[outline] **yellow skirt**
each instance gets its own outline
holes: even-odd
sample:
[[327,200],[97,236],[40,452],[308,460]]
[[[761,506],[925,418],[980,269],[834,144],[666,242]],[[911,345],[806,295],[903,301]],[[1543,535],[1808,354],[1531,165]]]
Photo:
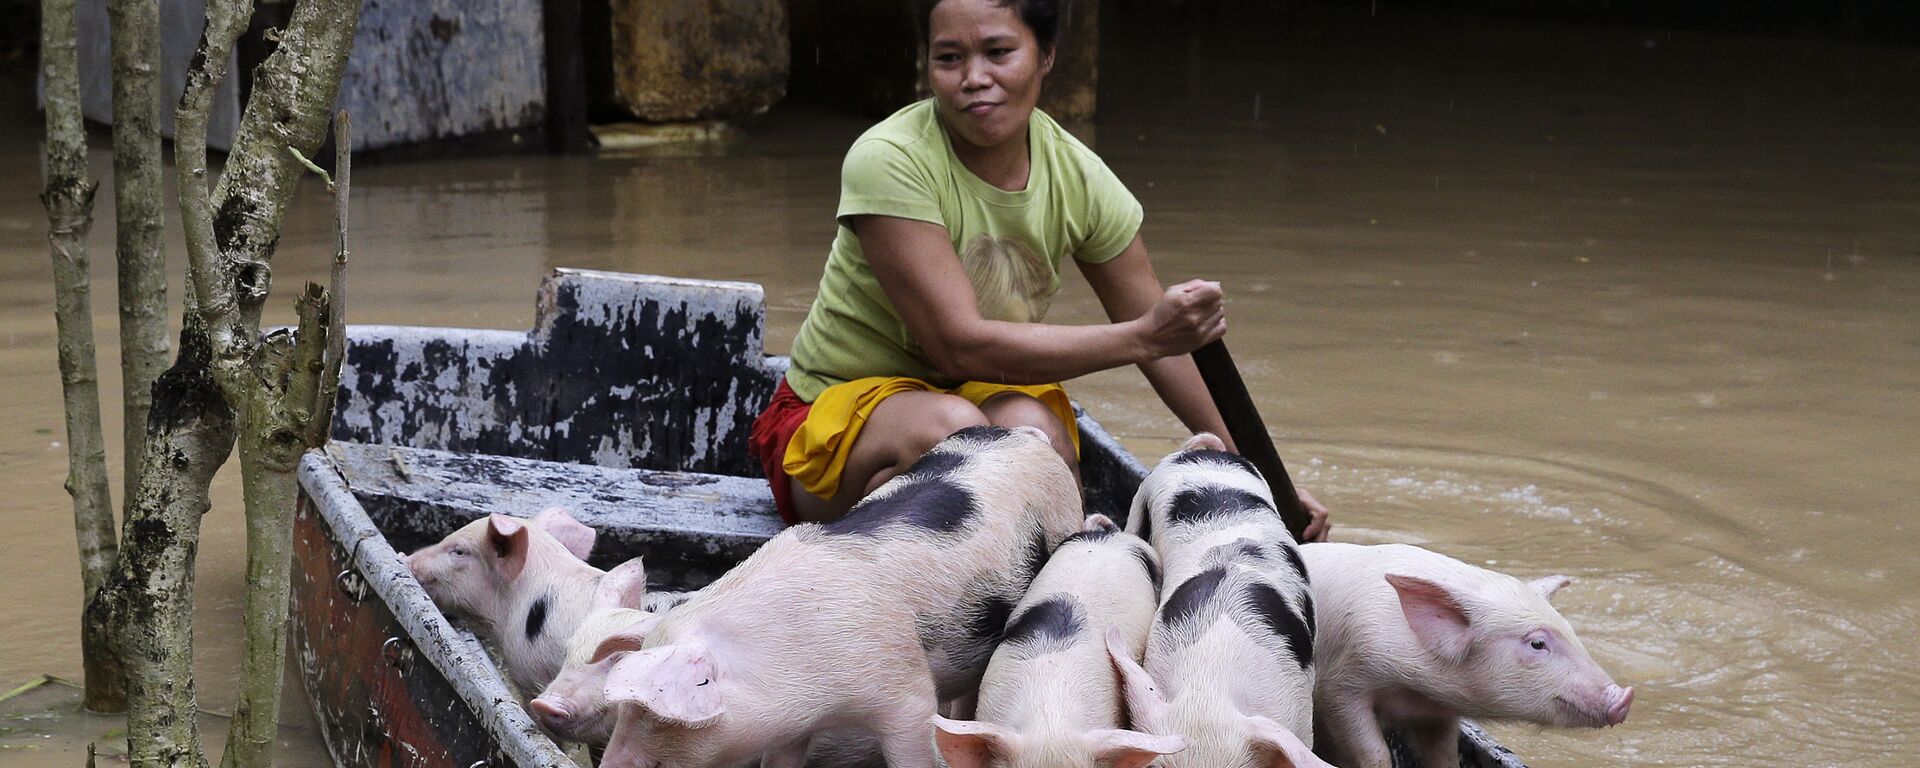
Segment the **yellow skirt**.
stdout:
[[812,404],[806,417],[786,447],[782,463],[786,474],[799,481],[808,492],[821,498],[831,498],[837,493],[842,473],[858,435],[876,407],[889,396],[904,392],[932,392],[956,395],[977,406],[999,394],[1014,392],[1032,396],[1050,409],[1063,422],[1078,456],[1080,438],[1069,398],[1060,384],[1010,385],[969,382],[952,389],[943,389],[918,379],[903,377],[867,377],[828,387]]

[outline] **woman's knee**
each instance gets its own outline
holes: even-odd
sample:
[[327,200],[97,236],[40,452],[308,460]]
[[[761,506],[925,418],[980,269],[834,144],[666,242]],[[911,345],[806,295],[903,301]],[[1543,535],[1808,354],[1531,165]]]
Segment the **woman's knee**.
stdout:
[[1067,429],[1055,412],[1042,401],[1024,393],[1008,392],[989,399],[982,404],[981,409],[991,424],[1006,427],[1025,425],[1037,427],[1045,433],[1050,441],[1065,455],[1072,451],[1071,438]]
[[982,403],[981,410],[992,425],[1007,427],[1027,425],[1038,427],[1050,436],[1066,437],[1066,429],[1053,410],[1040,400],[1024,393],[1007,392],[995,396]]
[[886,447],[883,463],[903,468],[951,434],[962,429],[989,424],[989,418],[977,407],[963,398],[945,394],[915,392],[896,395],[881,403],[862,430],[861,442],[866,441],[868,435],[877,431],[884,435],[877,443]]
[[923,453],[955,432],[970,427],[987,425],[992,421],[981,409],[965,399],[954,395],[938,395],[929,398],[919,416],[916,434],[919,451],[915,455]]

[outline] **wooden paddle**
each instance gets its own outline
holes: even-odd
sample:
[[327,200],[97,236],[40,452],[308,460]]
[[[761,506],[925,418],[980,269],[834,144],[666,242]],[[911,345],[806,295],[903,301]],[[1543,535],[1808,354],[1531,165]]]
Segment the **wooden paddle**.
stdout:
[[1304,541],[1304,533],[1311,520],[1311,515],[1300,501],[1297,493],[1238,370],[1223,340],[1216,340],[1193,351],[1192,357],[1240,455],[1250,460],[1266,479],[1283,520],[1297,541]]

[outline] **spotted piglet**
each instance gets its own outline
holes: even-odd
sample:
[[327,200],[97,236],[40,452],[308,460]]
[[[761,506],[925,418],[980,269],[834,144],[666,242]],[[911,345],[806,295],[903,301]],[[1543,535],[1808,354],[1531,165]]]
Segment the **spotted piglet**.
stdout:
[[1050,551],[1080,526],[1079,491],[1070,472],[1038,429],[977,427],[957,432],[833,523],[797,525],[777,535],[737,567],[662,618],[642,637],[609,637],[594,656],[613,660],[604,691],[621,707],[604,762],[606,768],[710,768],[737,764],[764,753],[762,766],[793,768],[804,763],[814,733],[852,726],[873,732],[891,768],[932,768],[936,765],[928,725],[938,702],[975,689],[1009,613]]
[[502,653],[509,678],[523,691],[538,691],[559,672],[568,638],[586,613],[603,571],[585,563],[596,535],[593,529],[575,520],[561,507],[542,510],[529,521],[498,514],[470,522],[436,544],[403,556],[411,572],[444,614],[468,621],[482,638],[491,641]]
[[566,641],[564,660],[558,673],[527,706],[534,719],[553,736],[564,741],[603,745],[611,738],[615,714],[603,691],[612,660],[593,655],[608,638],[618,635],[629,638],[643,638],[658,621],[659,613],[641,608],[646,603],[645,576],[639,557],[607,572],[596,587],[590,608]]
[[1108,517],[1096,514],[1055,550],[1012,615],[980,686],[976,722],[934,718],[935,738],[949,768],[1139,768],[1186,745],[1178,736],[1154,736],[1127,729],[1114,656],[1136,663],[1143,652],[1157,600],[1160,575],[1157,556],[1143,540],[1120,531]]
[[1129,528],[1146,527],[1164,565],[1166,586],[1148,644],[1144,667],[1122,660],[1128,702],[1137,726],[1150,733],[1184,735],[1190,747],[1157,763],[1165,768],[1241,768],[1326,765],[1311,754],[1314,609],[1304,566],[1261,475],[1245,459],[1226,452],[1220,439],[1202,432],[1160,463],[1142,483],[1132,505]]
[[1382,726],[1406,731],[1428,768],[1457,767],[1459,717],[1520,720],[1548,725],[1604,727],[1625,721],[1634,691],[1617,685],[1589,655],[1569,624],[1547,600],[1571,580],[1560,575],[1527,582],[1408,545],[1311,544],[1302,549],[1322,611],[1316,648],[1321,669],[1315,699],[1327,753],[1358,768],[1387,768],[1391,764]]

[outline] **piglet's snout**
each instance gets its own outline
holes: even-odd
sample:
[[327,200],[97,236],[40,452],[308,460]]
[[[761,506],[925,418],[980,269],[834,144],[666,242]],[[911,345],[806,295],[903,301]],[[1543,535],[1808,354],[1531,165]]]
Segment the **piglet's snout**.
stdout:
[[401,558],[417,581],[424,586],[435,584],[437,580],[428,569],[423,567],[423,561],[412,554],[402,554]]
[[1616,684],[1609,684],[1605,692],[1607,703],[1606,716],[1607,726],[1619,725],[1627,719],[1634,694],[1633,687],[1622,688]]
[[562,704],[543,697],[533,699],[529,703],[529,709],[537,722],[543,727],[550,731],[559,732],[564,731],[570,723],[572,716],[571,711]]

